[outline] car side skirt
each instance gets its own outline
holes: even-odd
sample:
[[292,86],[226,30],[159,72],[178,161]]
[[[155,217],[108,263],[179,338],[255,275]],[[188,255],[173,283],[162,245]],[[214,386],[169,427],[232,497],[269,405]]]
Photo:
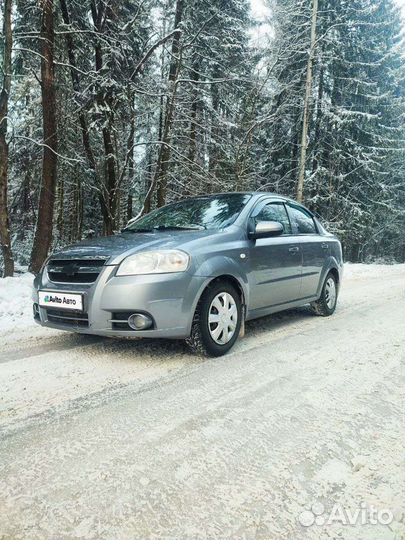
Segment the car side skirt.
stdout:
[[248,311],[246,316],[246,320],[251,320],[275,313],[290,309],[304,306],[318,299],[317,295],[308,297],[286,303],[283,303],[262,308]]

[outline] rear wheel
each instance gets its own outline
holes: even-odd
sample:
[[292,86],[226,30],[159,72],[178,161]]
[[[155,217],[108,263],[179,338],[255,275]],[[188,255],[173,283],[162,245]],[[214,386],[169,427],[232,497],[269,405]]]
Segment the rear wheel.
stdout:
[[186,341],[192,350],[197,353],[215,357],[223,355],[231,349],[239,335],[242,319],[242,306],[240,296],[237,290],[229,283],[223,281],[214,283],[206,288],[199,302],[194,317],[190,336]]
[[329,273],[327,276],[323,286],[321,295],[319,299],[311,304],[312,309],[317,315],[324,316],[329,316],[333,314],[336,308],[338,292],[337,282],[335,277],[333,273]]

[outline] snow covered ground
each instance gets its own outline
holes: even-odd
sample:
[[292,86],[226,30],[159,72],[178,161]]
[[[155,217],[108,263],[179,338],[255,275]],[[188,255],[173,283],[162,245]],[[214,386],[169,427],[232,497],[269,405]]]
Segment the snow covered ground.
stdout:
[[31,294],[33,275],[28,272],[12,278],[5,278],[0,280],[0,332],[4,333],[8,331],[23,327],[27,325],[32,326],[33,321],[32,314],[32,307]]
[[[347,265],[337,314],[330,318],[313,317],[305,308],[248,323],[246,336],[228,356],[216,360],[191,356],[181,342],[111,340],[42,329],[32,322],[29,274],[0,282],[0,539],[34,539],[75,538],[244,539],[340,538],[350,540],[396,539],[405,537],[404,494],[403,380],[405,300],[405,265]],[[380,512],[378,519],[372,514],[373,507]]]
[[[49,336],[49,329],[44,329],[35,323],[33,319],[32,303],[31,296],[34,276],[27,272],[11,278],[0,279],[0,346],[7,342],[14,343],[27,336],[34,337]],[[54,334],[57,333],[50,331]]]

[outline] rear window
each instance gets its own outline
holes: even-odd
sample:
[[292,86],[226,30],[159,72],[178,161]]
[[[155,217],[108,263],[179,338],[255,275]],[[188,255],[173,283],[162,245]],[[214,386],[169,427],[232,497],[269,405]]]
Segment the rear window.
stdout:
[[313,219],[310,213],[304,209],[305,208],[289,205],[289,211],[296,234],[316,234],[317,230]]

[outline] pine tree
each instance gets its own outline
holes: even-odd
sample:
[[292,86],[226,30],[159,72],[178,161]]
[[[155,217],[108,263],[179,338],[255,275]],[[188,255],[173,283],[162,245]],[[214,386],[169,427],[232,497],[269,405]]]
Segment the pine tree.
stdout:
[[[344,0],[320,0],[316,33],[318,37],[314,51],[314,70],[308,109],[309,121],[304,176],[304,200],[310,208],[323,216],[331,228],[342,237],[348,259],[363,261],[380,253],[398,258],[403,248],[403,218],[404,140],[404,69],[401,53],[401,30],[398,10],[392,1],[359,0],[348,2]],[[310,5],[299,0],[275,0],[273,12],[277,19],[275,41],[278,45],[272,55],[276,68],[274,72],[274,93],[269,114],[273,122],[269,129],[270,145],[268,168],[269,185],[276,191],[294,196],[299,177],[297,173],[299,140],[305,110],[305,59],[308,53],[309,35]]]
[[[58,134],[57,146],[44,146],[43,118],[53,109],[41,97],[41,61],[44,44],[41,33],[42,7],[36,0],[14,0],[12,68],[13,74],[8,103],[8,195],[10,214],[11,243],[20,263],[26,264],[33,252],[32,268],[37,268],[48,250],[92,234],[110,234],[118,230],[130,218],[166,202],[201,193],[260,189],[296,197],[300,178],[303,183],[304,203],[323,217],[328,227],[342,238],[348,259],[364,261],[384,257],[394,260],[404,259],[404,64],[400,17],[393,0],[319,0],[312,48],[311,19],[315,4],[306,0],[267,0],[270,9],[269,32],[262,42],[253,45],[249,35],[254,24],[249,13],[249,0],[190,0],[186,2],[163,0],[83,0],[53,0],[53,48],[56,128],[49,131]],[[49,155],[45,160],[54,180],[41,193],[43,152]],[[35,223],[42,220],[46,203],[46,235],[37,233],[36,247],[32,251]],[[307,84],[310,65],[313,79]]]

